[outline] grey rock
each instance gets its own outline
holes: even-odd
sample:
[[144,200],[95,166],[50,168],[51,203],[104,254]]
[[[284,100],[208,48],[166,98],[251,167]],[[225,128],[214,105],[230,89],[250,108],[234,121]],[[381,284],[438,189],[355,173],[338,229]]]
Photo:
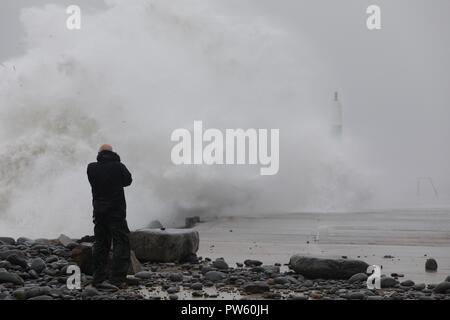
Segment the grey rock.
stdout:
[[381,286],[381,288],[390,288],[395,287],[398,283],[398,281],[393,278],[389,277],[382,277],[380,282]]
[[273,300],[274,299],[281,299],[282,296],[281,293],[277,292],[265,292],[263,295],[264,298]]
[[62,245],[67,248],[72,249],[78,245],[78,243],[74,240],[63,234],[62,234],[58,237],[57,241]]
[[419,284],[415,284],[413,287],[414,290],[420,291],[425,289],[426,287],[425,283],[421,283]]
[[41,239],[35,239],[32,244],[32,247],[39,250],[44,249],[44,250],[49,248],[48,247],[56,243],[57,243],[57,241],[44,238],[39,238]]
[[410,280],[406,280],[402,282],[401,281],[400,285],[406,287],[413,287],[415,285],[414,281]]
[[310,279],[348,279],[352,276],[358,273],[365,273],[369,265],[364,262],[359,260],[337,259],[338,260],[307,257],[299,255],[295,255],[290,258],[289,267],[296,272]]
[[141,271],[139,272],[134,275],[136,278],[143,279],[150,279],[152,277],[152,273],[149,271]]
[[169,280],[175,282],[179,282],[183,281],[183,275],[180,273],[171,273],[169,276]]
[[445,280],[445,282],[450,282],[450,276],[447,276]]
[[252,267],[251,266],[250,271],[255,272],[260,272],[262,273],[266,270],[262,267],[264,266],[255,266],[257,267]]
[[348,299],[353,300],[362,300],[366,298],[366,295],[364,293],[360,292],[353,292],[349,294],[348,295]]
[[30,268],[35,271],[39,274],[46,268],[46,263],[40,258],[34,258],[31,263]]
[[391,273],[391,277],[397,278],[400,277],[404,277],[404,275],[403,274],[395,273]]
[[368,275],[365,273],[359,273],[349,277],[351,278],[347,281],[350,283],[355,283],[366,282],[368,278]]
[[196,282],[198,283],[194,283],[191,285],[191,289],[194,290],[202,290],[203,288],[203,287],[202,283]]
[[197,231],[190,229],[167,229],[163,230],[153,229],[143,229],[130,233],[130,244],[138,259],[143,262],[172,262],[183,261],[192,254],[196,254],[199,246],[199,235]]
[[16,243],[15,239],[14,238],[6,237],[0,237],[0,242],[4,243],[6,245],[15,245]]
[[210,266],[202,266],[200,271],[201,271],[202,274],[206,274],[207,272],[215,270],[214,269],[214,268]]
[[112,284],[107,281],[104,281],[96,286],[96,289],[100,290],[111,291],[118,291],[119,289],[118,287]]
[[91,286],[88,286],[82,291],[81,296],[84,298],[92,297],[97,296],[100,294],[98,290]]
[[34,279],[38,279],[39,277],[38,273],[34,270],[31,270],[27,273]]
[[58,256],[54,255],[51,255],[53,256],[48,256],[50,257],[46,258],[45,262],[51,264],[49,263],[57,262],[58,260]]
[[26,299],[29,299],[40,296],[45,296],[43,295],[49,296],[51,291],[51,288],[47,286],[42,286],[44,287],[35,287],[25,288],[25,295]]
[[12,283],[18,285],[22,285],[24,284],[24,280],[19,276],[16,274],[8,272],[2,271],[0,271],[0,283]]
[[438,267],[437,261],[434,259],[431,258],[426,260],[425,267],[426,271],[437,271]]
[[13,296],[18,300],[25,300],[26,298],[25,290],[22,288],[20,289],[18,289],[13,292]]
[[214,261],[212,265],[216,268],[221,270],[225,270],[229,268],[228,264],[222,259],[219,258]]
[[201,291],[193,291],[192,294],[193,297],[204,297],[204,293]]
[[450,293],[450,282],[443,282],[439,284],[433,289],[434,294],[435,293],[441,294]]
[[308,297],[303,294],[295,294],[297,295],[293,295],[289,297],[289,299],[294,300],[308,300]]
[[280,267],[276,266],[268,265],[261,265],[263,266],[252,267],[250,270],[253,272],[259,272],[269,274],[276,274],[280,272]]
[[297,284],[302,281],[304,281],[304,277],[301,275],[297,275],[296,277],[290,276],[286,276],[285,278],[289,280],[291,284]]
[[173,294],[179,292],[179,288],[177,287],[169,287],[166,291],[168,292],[166,293]]
[[280,268],[279,266],[271,265],[263,265],[262,267],[265,273],[270,274],[275,274],[280,273]]
[[270,289],[269,285],[265,282],[261,281],[257,281],[255,282],[249,283],[245,285],[244,286],[243,288],[246,293],[255,294],[261,293],[268,292]]
[[25,237],[21,237],[17,239],[16,242],[17,245],[31,245],[35,242],[33,240]]
[[170,294],[169,297],[170,300],[178,300],[178,295],[174,294]]
[[204,279],[210,281],[214,282],[218,282],[224,279],[225,278],[225,274],[221,272],[217,271],[209,271],[204,275]]
[[285,277],[278,277],[274,278],[274,284],[279,284],[284,285],[290,283],[291,281]]
[[381,296],[369,296],[368,295],[367,300],[370,300],[377,301],[385,299]]
[[6,259],[6,260],[10,262],[10,263],[14,265],[18,265],[25,269],[28,267],[27,261],[23,255],[13,254]]
[[0,252],[0,260],[6,260],[12,255],[16,255],[21,257],[25,259],[25,256],[22,251],[18,250],[3,250],[1,251]]
[[314,286],[314,282],[311,280],[306,280],[303,284],[304,287],[310,287]]
[[46,295],[41,295],[43,296],[38,296],[28,299],[31,300],[54,300],[54,298],[50,296]]
[[254,267],[261,266],[263,263],[261,261],[248,259],[244,261],[245,266],[250,267]]

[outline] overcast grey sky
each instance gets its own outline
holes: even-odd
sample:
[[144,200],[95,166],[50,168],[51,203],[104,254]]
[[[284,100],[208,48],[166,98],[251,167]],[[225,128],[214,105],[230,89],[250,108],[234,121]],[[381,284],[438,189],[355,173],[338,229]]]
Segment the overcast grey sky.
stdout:
[[[333,72],[336,90],[340,91],[345,111],[345,131],[358,137],[367,145],[366,156],[385,169],[402,186],[414,192],[416,178],[422,176],[433,177],[442,194],[450,199],[450,163],[449,158],[450,122],[450,20],[448,16],[450,9],[450,1],[446,0],[280,0],[224,0],[223,5],[235,10],[237,14],[257,14],[269,16],[309,39],[322,62]],[[104,5],[101,0],[72,0],[68,1],[28,0],[2,0],[0,14],[0,62],[21,53],[23,32],[19,22],[19,13],[21,8],[52,3],[79,4],[83,10],[101,9]],[[368,31],[366,27],[366,7],[371,4],[379,4],[382,9],[382,31]],[[330,87],[324,87],[323,95],[325,99],[331,98]]]

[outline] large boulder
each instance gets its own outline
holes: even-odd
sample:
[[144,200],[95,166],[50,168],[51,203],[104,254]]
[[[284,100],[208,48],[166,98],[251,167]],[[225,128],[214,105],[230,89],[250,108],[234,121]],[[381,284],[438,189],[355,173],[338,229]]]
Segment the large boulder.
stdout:
[[[93,243],[82,243],[77,246],[71,251],[71,256],[75,263],[79,266],[81,271],[86,274],[92,275],[94,270],[93,261],[93,254],[92,256],[93,248]],[[129,275],[133,275],[141,271],[142,267],[139,261],[136,257],[134,252],[131,250],[130,259],[130,266],[128,272]],[[107,267],[108,271],[111,264],[112,254],[112,250],[109,255]]]
[[354,275],[360,273],[366,273],[369,265],[364,262],[359,260],[337,259],[325,259],[301,256],[302,255],[295,255],[291,257],[289,264],[289,268],[309,279],[348,279]]
[[17,274],[8,272],[4,270],[0,270],[0,284],[3,283],[12,283],[16,285],[22,285],[24,284],[24,280],[18,275]]
[[6,245],[15,245],[16,243],[15,239],[10,237],[0,237],[0,242]]
[[10,256],[14,255],[19,256],[24,259],[25,259],[25,256],[23,252],[19,250],[4,250],[0,251],[0,260],[7,260]]
[[391,277],[386,277],[382,276],[380,282],[381,288],[392,288],[396,286],[397,286],[398,282],[397,280]]
[[435,259],[431,258],[426,260],[425,267],[426,271],[431,272],[437,271],[438,267],[437,261]]
[[442,294],[449,293],[450,293],[450,282],[443,282],[439,284],[432,290],[436,293]]
[[199,247],[199,235],[197,231],[190,229],[167,229],[163,230],[159,229],[142,229],[130,233],[130,241],[131,247],[139,260],[145,262],[149,261],[154,262],[181,262],[196,254]]
[[77,242],[74,240],[63,234],[62,234],[58,237],[57,241],[62,245],[67,248],[72,249],[76,247],[77,246]]

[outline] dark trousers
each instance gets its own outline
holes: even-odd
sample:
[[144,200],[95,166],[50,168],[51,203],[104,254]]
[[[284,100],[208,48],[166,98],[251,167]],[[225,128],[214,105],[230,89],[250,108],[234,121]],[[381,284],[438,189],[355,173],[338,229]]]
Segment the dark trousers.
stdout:
[[130,264],[130,258],[129,231],[127,223],[125,219],[96,219],[94,229],[95,241],[93,250],[94,268],[94,275],[93,283],[99,283],[108,279],[108,273],[107,268],[109,255],[112,242],[113,248],[113,254],[109,279],[111,282],[118,283],[125,281]]

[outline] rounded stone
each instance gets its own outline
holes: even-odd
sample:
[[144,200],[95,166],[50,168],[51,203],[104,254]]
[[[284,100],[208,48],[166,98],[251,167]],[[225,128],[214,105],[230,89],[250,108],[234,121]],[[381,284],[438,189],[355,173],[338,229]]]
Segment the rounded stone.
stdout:
[[46,268],[46,263],[40,258],[34,258],[31,263],[30,268],[35,271],[39,274]]
[[139,272],[134,275],[136,278],[143,279],[148,279],[152,277],[152,273],[148,271],[141,271]]
[[365,262],[359,260],[337,259],[326,259],[302,256],[300,255],[295,255],[291,257],[289,264],[289,268],[309,279],[339,279],[346,280],[358,273],[365,273],[369,265]]
[[166,292],[170,294],[174,294],[178,292],[179,292],[179,288],[177,287],[170,287],[165,291],[168,291]]
[[180,273],[171,273],[169,276],[169,280],[175,282],[179,282],[183,281],[183,275]]
[[213,263],[212,265],[213,267],[221,270],[225,270],[229,268],[228,264],[223,260],[225,259],[216,259]]
[[415,285],[414,281],[410,280],[406,280],[402,282],[401,281],[400,285],[406,287],[413,287]]
[[244,286],[243,288],[246,293],[252,294],[263,293],[269,291],[270,289],[269,285],[265,282],[261,281],[257,281],[255,282],[249,283],[245,285]]
[[450,293],[450,282],[443,282],[439,284],[433,289],[434,293],[443,294]]
[[198,283],[194,283],[191,285],[191,289],[194,290],[202,290],[203,288],[203,287],[202,283],[196,282]]
[[431,258],[426,260],[425,267],[426,271],[437,271],[438,267],[437,261],[434,259]]
[[398,281],[393,278],[389,277],[382,277],[380,282],[381,286],[381,288],[390,288],[395,287],[398,283]]
[[207,280],[213,282],[218,282],[224,279],[225,278],[225,274],[221,272],[217,271],[208,271],[204,276],[205,280]]
[[368,277],[367,274],[363,273],[358,273],[354,275],[347,281],[350,283],[358,283],[367,281]]

